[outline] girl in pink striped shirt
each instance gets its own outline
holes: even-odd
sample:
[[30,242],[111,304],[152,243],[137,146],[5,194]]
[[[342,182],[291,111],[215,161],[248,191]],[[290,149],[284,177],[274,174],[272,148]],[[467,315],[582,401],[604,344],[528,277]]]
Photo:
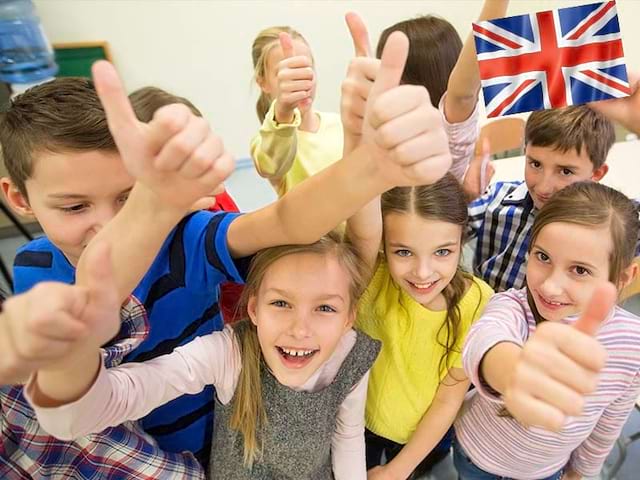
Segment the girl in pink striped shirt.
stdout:
[[527,287],[520,290],[512,289],[494,296],[480,319],[472,326],[463,351],[464,369],[477,388],[469,397],[455,425],[454,461],[461,480],[512,478],[525,480],[546,479],[574,480],[598,474],[640,393],[640,318],[614,305],[616,294],[632,281],[638,270],[632,263],[640,223],[633,203],[622,194],[608,187],[592,182],[578,182],[560,191],[538,212],[531,234],[527,267]]

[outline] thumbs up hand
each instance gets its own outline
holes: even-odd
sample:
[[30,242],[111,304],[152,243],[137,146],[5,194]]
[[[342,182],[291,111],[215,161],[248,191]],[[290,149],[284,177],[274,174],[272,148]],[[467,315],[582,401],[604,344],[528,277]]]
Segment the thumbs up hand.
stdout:
[[306,55],[295,55],[292,37],[287,32],[281,32],[279,36],[280,44],[284,57],[277,65],[277,75],[278,89],[275,108],[275,115],[277,123],[289,123],[293,121],[295,107],[303,110],[310,107],[312,103],[316,82],[312,59]]
[[368,34],[366,26],[362,20],[357,14],[350,12],[345,17],[354,46],[355,54],[349,65],[346,78],[342,81],[341,92],[341,117],[344,133],[344,143],[343,156],[347,155],[360,144],[361,140],[366,103],[380,66],[380,60],[371,57]]
[[99,61],[94,64],[92,70],[95,85],[106,114],[108,125],[123,161],[130,174],[154,193],[163,204],[186,212],[193,203],[213,191],[234,169],[234,160],[225,149],[221,139],[212,132],[208,124],[203,118],[195,116],[185,105],[176,104],[163,107],[156,112],[151,122],[143,123],[137,119],[117,73],[109,62]]
[[548,321],[539,324],[533,336],[526,342],[505,389],[504,397],[505,405],[510,413],[523,424],[540,426],[553,431],[562,430],[567,416],[581,416],[586,395],[596,390],[598,383],[598,374],[605,365],[606,359],[606,349],[594,338],[600,325],[604,321],[616,302],[616,290],[612,284],[606,283],[596,289],[589,305],[574,325],[570,325]]
[[423,86],[405,85],[400,84],[409,49],[409,40],[402,32],[394,32],[388,38],[382,55],[379,69],[366,103],[362,132],[362,143],[368,146],[374,159],[383,163],[386,176],[394,186],[410,186],[432,184],[441,178],[450,168],[451,162],[447,138],[439,111],[432,106],[428,92]]

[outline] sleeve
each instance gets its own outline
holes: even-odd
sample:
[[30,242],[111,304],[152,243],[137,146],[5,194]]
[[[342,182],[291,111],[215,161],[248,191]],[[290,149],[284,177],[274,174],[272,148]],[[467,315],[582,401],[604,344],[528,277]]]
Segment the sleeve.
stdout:
[[446,91],[441,98],[439,103],[439,107],[449,142],[449,147],[452,159],[452,165],[450,171],[460,182],[463,179],[469,164],[475,152],[475,147],[479,134],[478,126],[479,116],[479,110],[477,101],[475,107],[469,118],[462,122],[456,123],[451,123],[447,120],[444,108],[446,95]]
[[504,292],[493,296],[487,305],[482,315],[472,326],[466,339],[463,351],[463,366],[467,376],[478,390],[480,394],[492,401],[501,402],[500,396],[483,380],[480,369],[481,363],[486,353],[498,343],[509,342],[522,346],[528,334],[528,327],[526,317],[519,299],[510,292]]
[[364,416],[369,374],[368,371],[341,404],[336,422],[336,426],[331,445],[333,471],[336,480],[366,480],[367,476],[366,469],[364,431]]
[[640,393],[640,374],[636,373],[632,383],[626,391],[606,408],[589,436],[572,454],[568,466],[584,477],[596,477],[600,472],[603,465],[622,429]]
[[195,394],[211,383],[218,388],[217,394],[221,401],[230,401],[240,369],[240,359],[231,328],[227,327],[224,331],[197,338],[183,347],[177,348],[174,352],[143,363],[132,363],[108,369],[102,365],[94,383],[86,394],[76,401],[59,407],[45,408],[34,403],[35,376],[30,380],[25,390],[25,396],[34,409],[39,422],[45,431],[62,440],[71,440],[118,425],[126,421],[139,419],[158,407],[184,394]]
[[232,259],[227,243],[227,234],[229,226],[240,214],[229,212],[215,212],[201,211],[193,214],[184,221],[177,229],[169,251],[169,261],[172,266],[171,270],[175,275],[181,268],[174,268],[184,262],[184,274],[186,286],[193,289],[212,291],[222,282],[229,281],[243,284],[248,270],[248,258],[242,259]]
[[493,183],[495,184],[490,184],[485,194],[471,202],[468,206],[468,215],[467,238],[470,239],[475,237],[483,226],[485,215],[489,205],[494,199],[499,188],[500,183]]
[[299,111],[295,109],[293,122],[289,124],[278,124],[275,120],[275,107],[276,101],[273,101],[258,133],[253,139],[250,146],[250,150],[256,169],[261,176],[272,181],[284,177],[291,167],[297,152],[297,130],[301,123],[301,116]]
[[46,281],[55,281],[70,284],[75,283],[75,270],[61,252],[45,237],[40,237],[28,243],[17,250],[13,265],[13,278],[14,286],[13,290],[15,294],[25,293],[38,283]]

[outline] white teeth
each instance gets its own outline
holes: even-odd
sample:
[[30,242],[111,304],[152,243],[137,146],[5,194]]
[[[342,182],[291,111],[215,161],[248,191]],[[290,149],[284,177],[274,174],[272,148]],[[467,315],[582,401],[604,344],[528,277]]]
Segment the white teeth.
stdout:
[[433,282],[428,283],[424,284],[421,284],[413,283],[414,286],[421,289],[425,289],[429,287],[435,283],[435,281]]
[[315,351],[313,350],[296,350],[280,347],[282,351],[291,356],[296,356],[300,357],[309,355]]

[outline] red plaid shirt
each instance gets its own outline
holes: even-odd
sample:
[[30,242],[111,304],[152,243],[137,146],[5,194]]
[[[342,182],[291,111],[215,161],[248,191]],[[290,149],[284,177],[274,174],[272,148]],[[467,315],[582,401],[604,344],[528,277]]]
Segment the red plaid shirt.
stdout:
[[[138,479],[143,480],[168,479],[205,479],[204,471],[191,453],[178,454],[166,452],[158,448],[154,440],[139,427],[136,422],[129,422],[71,442],[58,440],[41,429],[32,410],[22,394],[22,387],[0,386],[0,480],[35,479],[59,480]],[[148,334],[148,323],[144,307],[132,296],[129,301],[121,310],[122,326],[118,337],[102,350],[107,367],[118,365]]]

